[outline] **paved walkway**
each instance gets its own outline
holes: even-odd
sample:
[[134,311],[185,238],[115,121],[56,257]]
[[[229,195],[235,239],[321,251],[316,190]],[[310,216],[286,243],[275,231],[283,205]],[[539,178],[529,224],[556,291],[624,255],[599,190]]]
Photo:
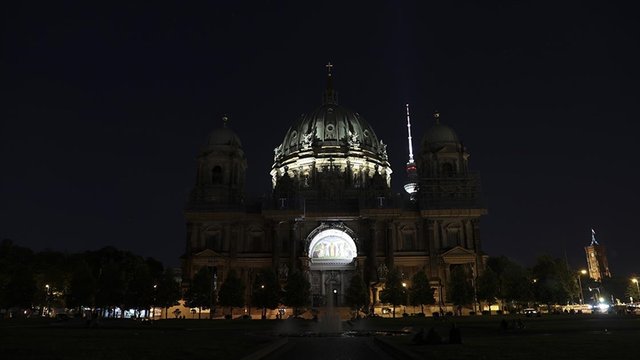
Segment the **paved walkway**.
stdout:
[[392,358],[374,344],[373,338],[369,337],[291,337],[287,344],[264,359],[273,360],[285,360],[289,359],[294,360],[355,360],[362,359],[370,360],[374,359],[379,360],[391,360]]

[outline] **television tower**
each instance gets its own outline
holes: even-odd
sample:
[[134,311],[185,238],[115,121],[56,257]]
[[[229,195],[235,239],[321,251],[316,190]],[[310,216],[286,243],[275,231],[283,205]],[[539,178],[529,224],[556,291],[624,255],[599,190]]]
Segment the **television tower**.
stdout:
[[404,186],[405,191],[409,194],[412,201],[416,200],[416,195],[418,187],[417,179],[418,181],[417,170],[416,165],[414,161],[412,143],[411,128],[410,117],[409,104],[406,104],[406,113],[408,134],[409,154],[409,160],[406,165],[407,177],[407,182]]

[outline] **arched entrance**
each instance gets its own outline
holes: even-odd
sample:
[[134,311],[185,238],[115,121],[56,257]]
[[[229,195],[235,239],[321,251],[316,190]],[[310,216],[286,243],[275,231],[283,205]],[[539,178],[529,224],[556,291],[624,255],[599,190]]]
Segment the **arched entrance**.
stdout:
[[344,294],[356,266],[354,261],[358,254],[356,242],[353,231],[342,224],[329,225],[323,224],[312,232],[307,239],[307,253],[309,260],[310,279],[313,298],[313,307],[319,307],[328,305],[337,306],[344,306]]

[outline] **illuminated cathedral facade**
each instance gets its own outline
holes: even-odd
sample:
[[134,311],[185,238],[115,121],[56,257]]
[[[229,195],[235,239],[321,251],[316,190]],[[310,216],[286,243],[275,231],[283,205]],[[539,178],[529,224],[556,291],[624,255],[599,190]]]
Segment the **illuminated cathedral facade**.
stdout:
[[[302,271],[311,283],[311,306],[322,307],[332,295],[332,302],[343,307],[345,291],[353,274],[359,272],[369,286],[373,308],[383,307],[378,296],[390,268],[397,268],[408,285],[414,272],[425,270],[440,308],[447,305],[446,288],[453,267],[463,267],[473,281],[487,261],[481,250],[479,218],[487,212],[481,200],[479,177],[468,168],[469,154],[453,130],[440,122],[438,113],[423,137],[415,157],[411,148],[405,174],[399,175],[407,193],[395,194],[391,191],[392,170],[388,159],[387,146],[363,116],[339,104],[330,70],[322,104],[314,110],[301,116],[287,131],[282,142],[275,145],[271,170],[272,194],[266,199],[251,201],[245,195],[245,174],[247,163],[240,138],[227,124],[211,133],[197,160],[196,181],[185,209],[187,231],[185,252],[182,259],[185,288],[201,266],[215,269],[217,285],[222,282],[230,269],[235,269],[248,286],[261,268],[273,268],[283,284],[292,271]],[[410,124],[407,107],[407,123],[411,147]],[[406,133],[400,131],[395,135],[404,137]]]

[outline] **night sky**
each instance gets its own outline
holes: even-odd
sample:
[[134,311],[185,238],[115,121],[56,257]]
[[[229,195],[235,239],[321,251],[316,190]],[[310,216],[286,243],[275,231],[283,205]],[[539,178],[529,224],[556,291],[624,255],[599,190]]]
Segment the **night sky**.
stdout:
[[185,245],[183,206],[195,180],[197,152],[213,129],[220,127],[222,114],[230,115],[230,125],[241,138],[248,161],[247,193],[254,197],[269,193],[273,150],[300,115],[319,106],[326,79],[325,63],[331,61],[340,104],[359,112],[387,144],[394,173],[392,181],[396,193],[402,190],[407,151],[404,103],[411,103],[415,148],[438,108],[442,122],[453,127],[471,153],[471,168],[480,172],[489,214],[480,223],[484,250],[490,255],[506,255],[528,266],[542,252],[563,258],[565,251],[572,267],[586,267],[583,247],[589,245],[592,226],[601,244],[606,245],[612,274],[640,273],[638,237],[640,167],[636,156],[640,93],[640,27],[635,10],[609,1],[515,1],[441,2],[437,5],[391,1],[359,4],[262,1],[240,5],[235,1],[183,2],[179,6],[130,2],[125,6],[90,1],[80,5],[61,2],[25,3],[2,7],[2,25],[0,133],[0,237],[31,248],[77,252],[112,245],[177,266]]

